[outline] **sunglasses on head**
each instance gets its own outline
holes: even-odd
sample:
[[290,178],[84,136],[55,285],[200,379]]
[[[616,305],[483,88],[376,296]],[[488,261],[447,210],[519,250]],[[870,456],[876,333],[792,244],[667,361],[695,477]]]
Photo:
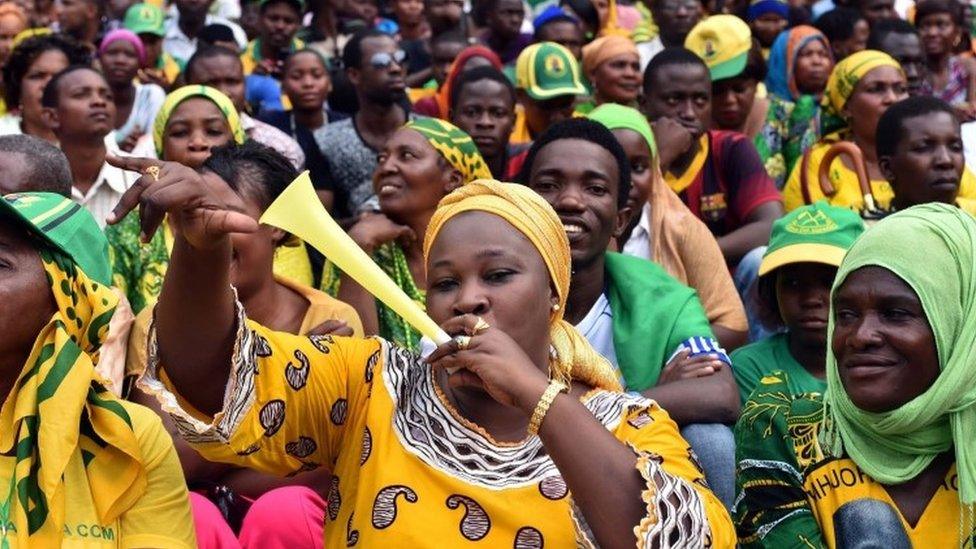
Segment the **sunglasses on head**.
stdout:
[[389,68],[391,64],[395,63],[402,66],[407,58],[407,53],[403,50],[397,50],[393,53],[385,52],[379,52],[374,54],[370,59],[370,65],[375,69],[385,69]]

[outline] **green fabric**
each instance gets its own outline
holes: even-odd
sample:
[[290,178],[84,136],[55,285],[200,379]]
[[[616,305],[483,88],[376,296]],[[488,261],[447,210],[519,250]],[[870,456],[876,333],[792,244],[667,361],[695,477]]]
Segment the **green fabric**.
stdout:
[[[843,255],[864,231],[864,225],[859,215],[848,208],[830,205],[825,199],[793,210],[773,223],[769,242],[759,269],[760,277],[774,269],[789,263],[812,262],[838,265]],[[829,248],[826,252],[824,246]]]
[[122,26],[136,34],[153,34],[160,37],[164,37],[166,33],[165,28],[164,15],[161,9],[154,5],[146,3],[139,3],[131,6],[126,10]]
[[794,358],[789,349],[787,333],[779,333],[767,338],[742,347],[731,353],[733,365],[732,369],[740,394],[741,404],[745,404],[753,392],[760,384],[760,380],[776,371],[786,372],[789,381],[787,388],[790,394],[811,393],[823,393],[826,388],[826,381],[813,376]]
[[491,173],[478,148],[469,135],[449,122],[435,118],[423,117],[418,117],[406,123],[403,127],[411,129],[421,134],[448,163],[462,174],[465,183],[480,179],[491,179]]
[[633,108],[613,103],[606,103],[590,111],[586,117],[603,125],[611,130],[620,129],[628,129],[636,132],[645,138],[653,155],[657,157],[657,148],[655,138],[650,126],[646,119],[640,112]]
[[82,206],[56,193],[37,192],[7,194],[0,201],[0,215],[7,214],[28,226],[29,230],[72,259],[90,279],[103,285],[110,285],[112,280],[106,239],[91,214]]
[[[867,266],[878,266],[888,269],[907,283],[919,297],[935,338],[941,372],[931,387],[913,400],[894,410],[882,413],[870,413],[857,408],[844,391],[833,352],[828,352],[825,409],[830,420],[823,441],[836,454],[845,451],[868,474],[883,484],[901,484],[917,476],[941,453],[954,448],[962,504],[971,506],[976,500],[976,379],[973,369],[976,359],[976,219],[958,208],[942,204],[925,204],[899,212],[879,222],[852,246],[839,269],[833,292],[857,269]],[[831,314],[828,341],[832,339],[834,324]]]
[[623,376],[628,391],[642,391],[656,385],[665,362],[681,343],[692,337],[714,338],[703,308],[694,290],[678,282],[654,262],[608,251],[605,255],[605,269],[607,277],[607,295],[613,315],[612,324],[614,347],[618,366]]
[[139,238],[141,230],[138,213],[133,211],[123,219],[120,223],[106,227],[105,234],[109,244],[112,272],[112,284],[125,294],[134,313],[137,314],[148,306],[154,304],[161,291],[162,285],[168,266],[169,254],[165,241],[165,227],[160,227],[147,244],[142,244]]
[[797,104],[782,99],[774,95],[768,95],[767,99],[769,103],[764,126],[752,140],[767,172],[774,181],[778,189],[782,189],[788,176],[797,160],[802,157],[802,152],[813,145],[817,141],[815,107],[813,100],[808,96]]

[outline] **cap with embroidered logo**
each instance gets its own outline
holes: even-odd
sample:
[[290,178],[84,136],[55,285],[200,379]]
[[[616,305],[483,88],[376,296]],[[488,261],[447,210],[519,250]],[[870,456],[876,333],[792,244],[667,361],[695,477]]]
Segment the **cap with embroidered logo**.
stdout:
[[579,64],[571,52],[562,45],[552,42],[541,42],[529,46],[522,51],[516,62],[516,88],[524,90],[534,100],[546,100],[561,96],[586,94],[586,89],[582,83]]
[[132,5],[126,10],[123,22],[123,27],[128,30],[136,34],[153,34],[161,37],[165,36],[164,14],[160,8],[154,5],[146,3],[138,3]]
[[712,81],[735,77],[743,72],[747,64],[749,52],[752,46],[752,36],[749,26],[737,16],[721,14],[709,17],[699,22],[686,37],[685,47],[701,57],[709,69]]
[[820,263],[839,267],[846,252],[864,230],[864,224],[859,215],[850,209],[830,205],[822,199],[813,204],[797,208],[773,223],[770,241],[759,268],[758,274],[762,276],[782,266],[795,263]]

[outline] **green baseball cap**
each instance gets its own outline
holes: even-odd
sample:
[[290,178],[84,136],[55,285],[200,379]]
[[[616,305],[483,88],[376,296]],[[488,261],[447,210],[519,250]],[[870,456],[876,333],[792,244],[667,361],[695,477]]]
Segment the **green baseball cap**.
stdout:
[[123,24],[124,28],[131,31],[136,34],[153,34],[161,37],[165,36],[164,14],[161,9],[156,6],[145,3],[138,3],[129,7],[125,14]]
[[27,192],[4,195],[0,201],[0,217],[7,217],[24,225],[27,230],[72,259],[89,278],[106,286],[111,286],[112,279],[107,240],[91,214],[81,205],[59,194],[44,192]]
[[534,100],[544,100],[567,95],[582,95],[586,93],[586,89],[582,83],[579,64],[570,51],[563,46],[553,42],[541,42],[526,47],[516,60],[515,81],[516,88],[524,90]]
[[762,276],[782,266],[795,263],[808,262],[839,266],[847,251],[865,228],[860,216],[848,208],[831,206],[823,199],[813,204],[797,208],[773,223],[770,241],[759,268],[758,274]]

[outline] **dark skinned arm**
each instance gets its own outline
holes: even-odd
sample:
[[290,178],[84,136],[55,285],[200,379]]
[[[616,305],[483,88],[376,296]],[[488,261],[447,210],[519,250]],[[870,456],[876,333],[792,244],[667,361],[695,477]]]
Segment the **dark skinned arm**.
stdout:
[[748,342],[748,333],[745,331],[732,330],[716,323],[710,323],[711,329],[717,340],[726,351],[730,352],[744,345]]
[[734,424],[738,418],[740,399],[738,389],[730,369],[726,364],[711,375],[683,379],[661,384],[641,392],[645,396],[655,400],[671,417],[679,426],[683,426],[696,423],[713,423]]
[[784,215],[784,211],[782,203],[778,201],[770,201],[755,207],[739,228],[723,236],[717,238],[717,242],[727,262],[734,265],[746,254],[757,247],[765,245],[769,239],[772,223]]

